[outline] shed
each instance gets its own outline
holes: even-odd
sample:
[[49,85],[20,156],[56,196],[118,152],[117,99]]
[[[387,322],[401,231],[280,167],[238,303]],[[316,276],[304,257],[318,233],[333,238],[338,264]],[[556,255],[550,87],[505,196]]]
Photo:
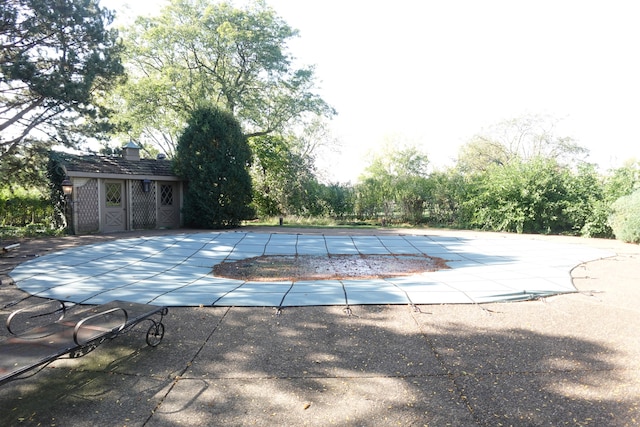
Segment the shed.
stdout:
[[168,228],[179,228],[181,224],[181,210],[183,201],[184,183],[172,173],[171,161],[161,156],[157,159],[141,159],[139,152],[140,148],[134,142],[130,142],[123,147],[122,156],[77,155],[65,153],[57,153],[60,165],[73,186],[70,198],[70,229],[75,234],[102,233],[143,229]]

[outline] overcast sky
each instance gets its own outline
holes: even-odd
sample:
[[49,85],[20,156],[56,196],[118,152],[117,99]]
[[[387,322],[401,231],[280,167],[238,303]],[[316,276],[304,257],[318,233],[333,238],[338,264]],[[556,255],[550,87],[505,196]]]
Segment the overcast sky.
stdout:
[[[300,30],[300,37],[290,43],[290,52],[303,64],[315,64],[322,97],[339,111],[332,125],[335,135],[344,145],[341,155],[330,159],[332,178],[339,180],[355,179],[365,164],[365,153],[386,139],[406,140],[420,146],[436,166],[452,164],[460,146],[475,134],[496,123],[526,114],[545,114],[561,119],[558,136],[569,136],[591,151],[590,159],[605,169],[618,166],[631,157],[640,158],[638,123],[640,116],[640,61],[638,57],[640,26],[635,22],[637,6],[634,1],[514,0],[401,0],[387,1],[365,0],[266,0],[290,26]],[[127,0],[103,0],[103,5],[120,10]],[[146,1],[144,11],[154,10]],[[135,14],[141,6],[130,6]]]

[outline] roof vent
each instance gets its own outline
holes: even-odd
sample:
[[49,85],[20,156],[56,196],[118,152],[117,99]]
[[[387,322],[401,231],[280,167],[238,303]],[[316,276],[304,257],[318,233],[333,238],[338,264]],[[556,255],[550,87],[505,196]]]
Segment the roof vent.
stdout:
[[158,153],[157,155],[157,159],[159,160],[163,160],[166,159],[166,155],[163,153]]

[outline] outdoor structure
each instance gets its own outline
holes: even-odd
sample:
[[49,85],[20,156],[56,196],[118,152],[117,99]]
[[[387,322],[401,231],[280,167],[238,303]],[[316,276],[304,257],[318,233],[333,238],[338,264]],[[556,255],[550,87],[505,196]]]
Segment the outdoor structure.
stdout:
[[181,213],[183,190],[183,182],[172,173],[171,162],[162,156],[156,159],[141,159],[138,146],[134,142],[130,142],[123,147],[122,156],[75,155],[66,153],[59,153],[60,165],[67,177],[63,185],[68,201],[69,228],[73,234],[100,233],[143,229],[166,228],[178,228],[181,224]]

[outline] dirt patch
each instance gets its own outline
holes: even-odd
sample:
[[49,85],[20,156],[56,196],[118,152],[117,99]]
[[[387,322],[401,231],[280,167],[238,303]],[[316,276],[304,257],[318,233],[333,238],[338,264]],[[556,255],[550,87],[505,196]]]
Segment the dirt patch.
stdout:
[[322,256],[305,255],[289,256],[275,256],[266,255],[235,261],[223,262],[214,266],[213,271],[214,276],[241,280],[269,282],[274,281],[294,281],[311,280],[383,278],[405,276],[449,268],[444,259],[422,255],[344,255]]

